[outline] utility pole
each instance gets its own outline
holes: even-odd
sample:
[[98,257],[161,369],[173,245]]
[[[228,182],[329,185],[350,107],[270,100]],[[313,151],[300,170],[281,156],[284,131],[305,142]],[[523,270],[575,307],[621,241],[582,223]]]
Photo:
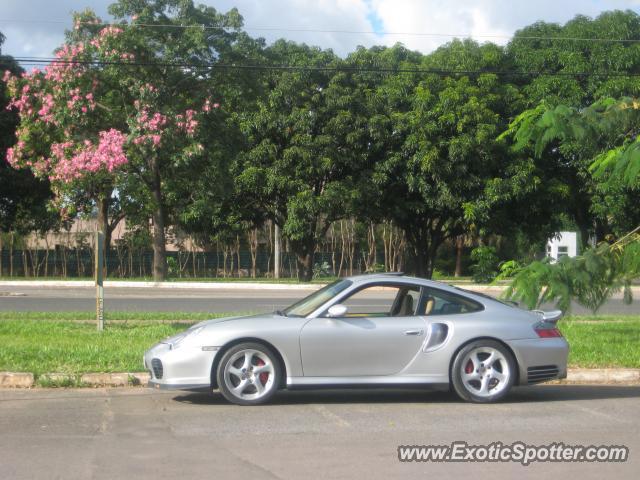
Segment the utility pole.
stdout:
[[281,252],[280,253],[281,247],[281,240],[280,229],[277,223],[273,222],[275,226],[274,231],[274,278],[280,278],[280,266],[281,262],[280,258]]
[[104,233],[99,230],[96,232],[95,255],[95,274],[96,296],[96,307],[97,329],[100,331],[104,330],[104,290],[103,286],[104,264]]

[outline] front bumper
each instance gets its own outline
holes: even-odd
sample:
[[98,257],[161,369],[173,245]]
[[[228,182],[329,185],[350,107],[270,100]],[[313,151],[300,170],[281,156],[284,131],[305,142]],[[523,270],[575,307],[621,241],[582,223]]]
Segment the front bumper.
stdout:
[[145,369],[150,372],[151,376],[148,386],[161,389],[191,390],[211,389],[211,374],[213,361],[218,351],[205,350],[200,346],[183,345],[175,349],[168,343],[159,343],[146,352],[143,359]]
[[150,379],[146,387],[153,388],[163,390],[175,390],[198,391],[208,391],[212,388],[210,384],[202,385],[204,384],[195,384],[191,385],[187,384],[177,384],[163,383],[157,380]]
[[529,339],[508,341],[507,343],[514,353],[519,367],[519,385],[528,385],[554,379],[559,379],[566,378],[567,374],[567,365],[569,349],[569,345],[563,337],[549,338]]

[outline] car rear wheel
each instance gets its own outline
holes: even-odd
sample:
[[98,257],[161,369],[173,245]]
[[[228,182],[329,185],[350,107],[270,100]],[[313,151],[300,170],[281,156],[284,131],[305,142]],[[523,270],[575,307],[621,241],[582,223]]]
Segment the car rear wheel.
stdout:
[[258,343],[243,343],[234,346],[225,352],[218,366],[217,374],[217,383],[222,394],[230,402],[240,405],[255,405],[267,402],[276,393],[281,377],[281,368],[277,357],[270,348]]
[[463,400],[479,403],[490,403],[501,399],[507,394],[513,385],[516,377],[516,370],[517,366],[512,354],[505,346],[498,342],[490,340],[477,340],[467,345],[458,352],[452,365],[451,376],[454,391]]

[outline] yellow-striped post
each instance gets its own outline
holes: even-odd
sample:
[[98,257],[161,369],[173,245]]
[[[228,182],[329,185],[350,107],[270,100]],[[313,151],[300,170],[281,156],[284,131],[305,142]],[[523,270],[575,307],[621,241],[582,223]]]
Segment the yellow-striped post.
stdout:
[[95,264],[95,274],[96,296],[97,329],[100,331],[104,330],[104,291],[103,284],[104,262],[104,233],[101,231],[96,231]]

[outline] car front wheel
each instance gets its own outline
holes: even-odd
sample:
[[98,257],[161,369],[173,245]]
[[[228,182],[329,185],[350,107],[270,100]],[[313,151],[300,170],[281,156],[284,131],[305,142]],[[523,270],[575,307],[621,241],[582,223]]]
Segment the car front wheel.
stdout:
[[452,365],[451,378],[454,390],[461,399],[472,402],[481,403],[490,403],[501,399],[507,394],[513,385],[516,377],[516,370],[517,366],[512,354],[505,346],[498,342],[490,340],[477,340],[467,345],[458,352]]
[[267,402],[276,393],[281,377],[281,370],[279,362],[275,354],[267,347],[258,343],[242,343],[234,346],[225,352],[219,364],[217,372],[217,383],[222,394],[230,402],[240,405],[255,405]]

